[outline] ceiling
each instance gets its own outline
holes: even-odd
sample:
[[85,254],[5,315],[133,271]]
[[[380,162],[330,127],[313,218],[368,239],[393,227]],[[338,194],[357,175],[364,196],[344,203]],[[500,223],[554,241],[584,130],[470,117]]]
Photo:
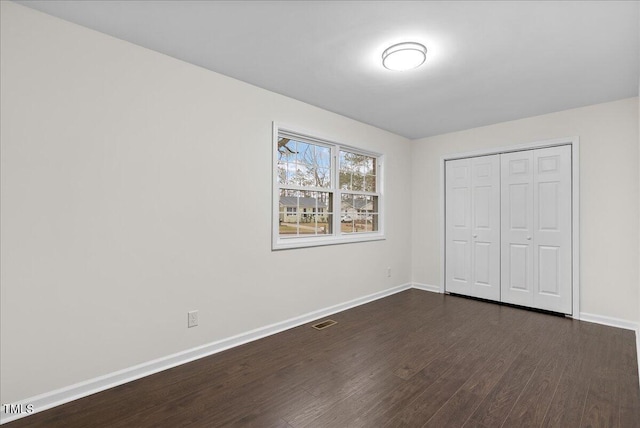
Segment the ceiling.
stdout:
[[[538,1],[450,2],[355,1],[49,1],[16,1],[38,10],[249,83],[414,139],[638,95],[640,46],[638,2],[595,1],[573,2]],[[405,72],[393,72],[381,67],[381,53],[388,45],[408,40],[420,42],[428,48],[427,60],[421,68]]]

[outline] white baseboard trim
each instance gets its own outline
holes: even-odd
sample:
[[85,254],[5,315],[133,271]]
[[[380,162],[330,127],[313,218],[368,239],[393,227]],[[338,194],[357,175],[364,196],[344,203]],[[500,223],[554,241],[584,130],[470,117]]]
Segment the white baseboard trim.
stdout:
[[580,312],[580,321],[584,321],[594,323],[615,327],[629,330],[638,331],[638,325],[636,322],[610,317],[582,312]]
[[440,293],[440,287],[438,286],[428,284],[418,283],[412,283],[412,288],[438,293]]
[[33,409],[32,413],[6,414],[4,405],[0,410],[0,424],[2,424],[52,408],[95,393],[156,373],[235,347],[299,326],[323,317],[355,307],[410,289],[413,285],[408,283],[305,314],[244,333],[184,351],[150,361],[118,371],[16,402],[11,405],[21,405],[21,409],[27,409],[27,405],[31,404]]

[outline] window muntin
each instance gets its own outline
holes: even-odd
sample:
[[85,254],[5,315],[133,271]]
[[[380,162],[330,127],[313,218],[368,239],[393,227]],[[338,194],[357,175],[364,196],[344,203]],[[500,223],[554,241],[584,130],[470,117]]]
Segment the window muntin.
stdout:
[[274,128],[274,157],[274,210],[273,249],[302,247],[347,242],[353,242],[384,238],[381,226],[381,162],[382,156],[328,141]]

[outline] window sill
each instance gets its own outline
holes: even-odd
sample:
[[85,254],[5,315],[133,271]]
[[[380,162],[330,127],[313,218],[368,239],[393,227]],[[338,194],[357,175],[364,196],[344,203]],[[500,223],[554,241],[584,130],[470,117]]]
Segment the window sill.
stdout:
[[385,235],[381,233],[363,233],[356,235],[343,235],[339,237],[334,236],[324,237],[294,238],[280,238],[272,243],[272,250],[284,250],[289,249],[313,247],[344,244],[350,243],[363,242],[377,241],[386,239]]

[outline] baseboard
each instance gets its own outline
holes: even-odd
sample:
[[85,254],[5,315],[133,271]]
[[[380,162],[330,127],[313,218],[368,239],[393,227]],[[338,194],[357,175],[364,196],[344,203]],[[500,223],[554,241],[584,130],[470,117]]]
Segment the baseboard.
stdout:
[[416,283],[412,283],[412,288],[438,293],[440,293],[440,287],[438,286],[428,284]]
[[299,326],[323,317],[377,300],[411,288],[412,284],[408,283],[322,309],[221,340],[147,362],[105,375],[16,402],[12,403],[22,409],[28,409],[28,405],[34,410],[30,413],[6,414],[4,405],[0,410],[0,424],[2,424],[49,409],[104,390],[205,357],[250,342]]
[[580,314],[580,321],[584,321],[615,327],[630,330],[637,331],[639,327],[637,323],[630,321],[616,318],[593,314],[582,312]]
[[636,330],[636,357],[638,366],[639,382],[639,388],[640,386],[640,324]]

